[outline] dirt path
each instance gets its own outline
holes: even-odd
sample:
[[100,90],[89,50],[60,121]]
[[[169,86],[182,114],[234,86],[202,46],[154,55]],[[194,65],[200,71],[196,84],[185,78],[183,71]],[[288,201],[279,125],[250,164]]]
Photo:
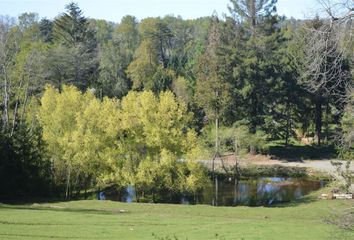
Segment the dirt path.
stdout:
[[[333,173],[336,171],[335,167],[331,163],[331,161],[337,161],[336,159],[310,160],[296,161],[278,160],[272,159],[268,156],[260,155],[256,155],[252,156],[248,156],[238,161],[242,165],[247,165],[251,164],[256,165],[279,165],[289,167],[302,167],[311,168],[314,170],[324,172]],[[225,166],[234,166],[235,161],[233,155],[227,155],[222,157],[222,159],[215,160],[216,168],[221,167],[223,163]],[[212,161],[206,160],[207,161],[202,161],[205,166],[211,167]],[[354,162],[351,165],[351,170],[354,170]]]
[[[270,160],[266,163],[259,162],[255,162],[252,164],[263,165],[279,165],[291,167],[304,167],[311,168],[318,171],[328,172],[330,173],[335,172],[335,168],[331,163],[334,159],[330,160],[305,160],[301,162],[291,162],[275,160]],[[354,170],[354,166],[352,163],[351,165],[351,169]]]

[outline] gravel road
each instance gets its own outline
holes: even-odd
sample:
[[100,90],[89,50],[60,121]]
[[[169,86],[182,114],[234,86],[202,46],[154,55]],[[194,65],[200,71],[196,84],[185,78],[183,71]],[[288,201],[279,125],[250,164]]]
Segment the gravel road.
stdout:
[[[273,164],[278,164],[283,166],[304,167],[312,168],[316,170],[330,172],[330,173],[335,171],[335,168],[331,163],[332,160],[306,160],[302,162],[290,162],[274,161],[277,162]],[[353,170],[354,172],[354,163],[351,163],[351,170]],[[342,161],[343,163],[345,162],[343,161]]]

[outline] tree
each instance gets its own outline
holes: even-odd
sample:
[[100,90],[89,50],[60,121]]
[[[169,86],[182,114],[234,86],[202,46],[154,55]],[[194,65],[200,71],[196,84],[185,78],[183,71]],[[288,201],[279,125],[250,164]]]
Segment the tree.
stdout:
[[73,143],[74,145],[73,135],[77,128],[76,121],[76,114],[81,111],[82,103],[82,95],[72,87],[64,87],[62,92],[60,95],[54,88],[48,87],[47,88],[41,100],[41,107],[38,114],[39,120],[43,129],[43,139],[47,144],[47,149],[50,154],[53,165],[56,171],[55,176],[58,184],[61,180],[61,176],[65,176],[66,180],[66,198],[68,198],[72,177],[78,169],[78,168],[73,159],[75,153],[73,150]]
[[[234,89],[233,98],[236,101],[233,103],[234,109],[233,113],[234,117],[234,121],[243,119],[248,122],[251,133],[254,133],[261,128],[265,126],[266,121],[271,122],[273,119],[271,112],[275,113],[276,101],[272,94],[279,94],[274,88],[281,86],[282,76],[282,71],[278,59],[283,55],[278,53],[282,45],[284,39],[280,33],[280,29],[277,24],[279,23],[279,18],[271,14],[276,11],[275,5],[276,1],[232,1],[234,7],[228,7],[234,18],[244,19],[247,21],[235,22],[232,30],[238,40],[231,43],[231,50],[233,54],[230,61],[234,63],[229,67],[233,68],[232,80]],[[276,91],[270,92],[274,89]]]
[[59,92],[52,87],[47,87],[41,100],[41,106],[38,113],[38,118],[43,129],[43,139],[47,145],[47,149],[52,159],[55,171],[55,178],[58,185],[65,179],[66,181],[65,197],[69,198],[73,188],[80,188],[80,179],[86,190],[89,179],[100,182],[100,178],[106,168],[107,164],[115,158],[116,148],[116,140],[119,133],[119,126],[118,105],[114,100],[106,99],[99,101],[90,91],[82,95],[75,87],[63,85],[62,92]]
[[323,118],[323,106],[329,107],[328,106],[330,102],[339,102],[345,95],[346,88],[349,78],[349,70],[348,63],[344,56],[344,51],[341,50],[341,43],[340,36],[338,33],[338,27],[329,22],[329,24],[317,17],[306,26],[307,33],[302,37],[304,40],[303,44],[304,48],[303,58],[300,60],[302,64],[302,72],[301,77],[306,89],[312,96],[312,100],[315,106],[314,113],[315,133],[318,145],[321,145]]
[[125,71],[126,67],[125,63],[126,59],[122,56],[119,48],[115,46],[113,42],[110,41],[102,47],[100,61],[100,65],[99,70],[100,70],[98,82],[99,86],[100,94],[103,96],[115,97],[120,98],[126,95],[131,86],[130,82],[126,75]]
[[88,27],[91,31],[95,33],[95,39],[96,39],[98,44],[101,45],[113,39],[112,38],[112,37],[115,24],[113,22],[109,22],[105,20],[103,20],[89,19],[88,22],[89,22]]
[[11,69],[15,62],[15,57],[19,50],[19,43],[21,38],[20,33],[16,27],[14,19],[7,17],[0,16],[0,75],[3,101],[2,102],[2,130],[4,131],[8,130],[10,106],[11,98],[12,95],[11,90],[11,81],[12,83],[11,74]]
[[127,75],[127,69],[132,60],[133,60],[134,52],[138,46],[138,41],[139,39],[137,27],[137,20],[131,16],[125,16],[119,25],[114,29],[113,36],[113,40],[103,44],[100,59],[100,70],[98,82],[98,86],[103,96],[107,96],[120,98],[126,95],[132,84],[130,79]]
[[[196,143],[196,134],[190,129],[186,127],[192,116],[187,113],[186,106],[183,101],[179,100],[170,92],[161,92],[157,97],[150,91],[141,93],[131,92],[122,100],[121,110],[122,128],[125,134],[120,141],[120,147],[123,151],[124,161],[121,172],[128,183],[134,185],[137,191],[142,195],[146,192],[153,192],[166,190],[175,192],[193,188],[187,185],[187,177],[196,182],[201,181],[205,176],[202,169],[197,167],[193,164],[189,154],[197,148]],[[181,161],[184,155],[186,157],[185,161]]]
[[253,36],[256,34],[256,29],[260,21],[264,19],[261,18],[270,16],[270,14],[276,11],[275,5],[277,2],[277,0],[230,0],[233,6],[228,6],[229,10],[233,16],[237,19],[246,20],[248,26]]
[[41,19],[40,24],[39,22],[40,35],[42,38],[44,42],[52,42],[53,40],[53,21],[52,21],[48,19],[45,18]]
[[128,67],[127,72],[133,83],[133,89],[138,90],[146,89],[147,90],[152,90],[156,93],[170,89],[173,80],[175,76],[174,71],[168,68],[169,66],[169,59],[171,48],[170,42],[172,37],[171,31],[165,23],[161,19],[149,18],[141,22],[139,26],[140,32],[143,38],[135,53],[134,59]]
[[14,200],[16,199],[32,197],[47,197],[50,193],[50,165],[44,149],[44,144],[41,138],[41,133],[39,128],[34,128],[30,129],[24,122],[11,137],[8,134],[0,133],[0,179],[2,183],[0,187],[0,194],[2,199]]
[[[224,75],[225,71],[224,67],[225,55],[221,54],[220,50],[223,45],[222,30],[218,18],[214,17],[212,20],[210,31],[208,35],[207,45],[204,54],[200,57],[198,65],[195,95],[195,99],[198,105],[203,108],[208,118],[215,121],[215,150],[213,158],[212,169],[213,177],[215,181],[215,186],[217,189],[217,178],[215,175],[215,158],[219,157],[220,153],[219,132],[219,126],[221,117],[225,114],[230,97],[230,85]],[[217,191],[215,191],[215,196],[214,203],[216,203]]]
[[215,143],[215,153],[218,154],[219,148],[218,133],[219,121],[225,112],[230,95],[230,85],[223,74],[223,57],[220,53],[220,47],[223,45],[222,40],[221,31],[218,19],[214,17],[208,37],[208,43],[205,52],[201,57],[198,65],[195,98],[199,106],[203,108],[209,118],[215,121],[216,136]]
[[[267,45],[265,48],[271,50],[266,52],[265,59],[263,59],[266,73],[265,77],[267,84],[268,92],[265,97],[265,110],[263,113],[264,117],[262,129],[267,132],[270,139],[275,140],[284,139],[287,146],[290,142],[291,138],[296,136],[296,130],[304,127],[310,120],[310,111],[307,105],[308,99],[308,95],[306,91],[300,87],[298,80],[299,74],[298,66],[295,58],[298,53],[298,49],[295,42],[295,32],[292,24],[287,23],[280,30],[275,32],[267,38]],[[278,20],[281,22],[285,20]]]
[[[64,13],[55,19],[53,27],[53,38],[55,43],[58,44],[53,47],[63,47],[57,51],[60,52],[64,49],[66,60],[56,59],[55,61],[56,55],[51,56],[48,58],[54,58],[53,62],[60,61],[68,64],[65,68],[68,72],[63,73],[67,76],[67,81],[83,90],[84,90],[96,79],[97,71],[97,44],[94,31],[90,29],[86,18],[82,16],[82,12],[76,4],[72,2],[66,5],[67,13]],[[51,61],[48,59],[49,65]],[[59,58],[62,57],[60,53]]]
[[351,164],[354,159],[354,96],[353,89],[349,89],[347,103],[341,123],[342,132],[339,141],[338,148],[339,146],[340,155],[345,161],[331,161],[332,165],[336,168],[336,173],[335,178],[339,181],[340,185],[346,193],[350,193],[354,190],[352,187],[352,182],[354,178],[354,174],[351,168]]
[[[199,184],[195,189],[200,189],[199,177],[204,177],[204,170],[195,166],[191,159],[187,155],[196,149],[196,133],[186,127],[192,116],[187,113],[186,106],[181,100],[177,100],[171,92],[163,92],[157,97],[151,92],[136,93],[132,92],[123,98],[120,106],[117,101],[106,98],[101,101],[88,91],[84,95],[73,86],[63,86],[61,93],[51,87],[47,87],[42,98],[38,114],[38,118],[43,129],[43,139],[47,145],[47,150],[51,157],[54,169],[55,182],[60,185],[65,183],[65,194],[68,199],[73,190],[86,189],[90,180],[101,186],[113,185],[119,187],[133,184],[142,195],[144,191],[151,192],[166,190],[173,192],[178,191],[184,191],[187,187],[186,179],[194,174],[193,181]],[[187,156],[185,161],[179,161],[183,156]],[[188,189],[194,189],[190,185]]]
[[14,99],[13,104],[13,112],[11,132],[10,135],[13,135],[16,129],[17,125],[21,125],[26,121],[25,117],[28,110],[27,108],[30,101],[33,96],[37,96],[42,90],[44,86],[43,70],[42,63],[44,59],[45,45],[40,42],[32,42],[27,39],[23,39],[20,46],[21,50],[16,57],[16,64],[13,69],[13,81],[12,86]]
[[71,2],[65,6],[67,13],[63,13],[55,19],[53,27],[53,37],[57,43],[61,43],[68,47],[76,47],[77,44],[84,43],[88,49],[93,49],[96,45],[95,41],[94,32],[89,27],[87,19],[84,17],[82,12],[78,5],[78,4]]
[[342,151],[344,156],[348,159],[354,159],[354,94],[353,90],[350,91],[348,95],[348,100],[341,123],[343,133],[342,136]]
[[38,18],[39,18],[37,13],[22,13],[18,18],[18,24],[21,31],[24,31],[38,24]]
[[128,15],[123,17],[120,23],[114,30],[113,35],[113,39],[114,43],[118,45],[121,49],[126,51],[126,54],[129,58],[131,62],[132,59],[135,51],[139,44],[139,40],[138,23],[137,19],[133,16]]

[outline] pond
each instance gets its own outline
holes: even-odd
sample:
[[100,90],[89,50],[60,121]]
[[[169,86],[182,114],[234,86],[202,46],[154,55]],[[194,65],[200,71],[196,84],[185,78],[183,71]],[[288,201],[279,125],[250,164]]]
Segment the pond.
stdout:
[[312,191],[317,190],[325,185],[325,181],[317,181],[305,179],[269,177],[262,177],[257,179],[247,180],[242,180],[237,182],[231,181],[218,183],[217,187],[211,186],[205,189],[201,196],[202,203],[210,204],[220,206],[235,206],[239,205],[250,206],[269,206],[278,203],[284,203],[301,198]]
[[[228,179],[206,186],[203,191],[194,195],[154,196],[154,202],[161,203],[200,204],[204,204],[220,206],[236,206],[240,205],[247,206],[270,206],[279,203],[284,203],[301,198],[312,191],[317,190],[326,185],[325,182],[299,178],[260,177],[252,179],[235,181],[232,179]],[[135,191],[133,187],[129,186],[126,190],[125,193],[118,196],[114,194],[108,194],[107,199],[127,202],[131,202],[135,201]]]

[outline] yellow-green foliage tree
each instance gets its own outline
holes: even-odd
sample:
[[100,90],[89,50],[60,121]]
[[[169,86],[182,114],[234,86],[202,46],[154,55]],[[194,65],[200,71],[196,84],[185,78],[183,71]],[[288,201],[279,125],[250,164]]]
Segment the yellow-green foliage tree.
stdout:
[[101,186],[114,185],[119,186],[134,185],[139,196],[143,196],[145,192],[166,191],[177,192],[187,191],[194,192],[201,188],[206,180],[204,170],[194,161],[201,150],[198,146],[196,133],[188,127],[190,121],[192,117],[183,101],[177,98],[170,92],[162,92],[158,97],[151,92],[130,92],[120,103],[116,100],[107,98],[102,101],[98,99],[90,92],[83,94],[74,87],[64,86],[61,93],[52,87],[47,87],[41,101],[41,105],[38,116],[43,129],[43,138],[47,144],[47,148],[53,162],[57,181],[66,180],[66,196],[70,195],[70,188],[79,188],[78,184],[87,183],[89,179],[93,179]]
[[195,191],[201,188],[205,180],[205,175],[203,169],[194,162],[196,156],[191,155],[198,150],[197,138],[194,131],[187,128],[192,116],[187,111],[186,105],[182,100],[178,99],[170,92],[161,92],[158,98],[152,92],[148,91],[142,93],[130,92],[122,101],[121,108],[122,128],[125,133],[124,140],[120,141],[121,145],[121,149],[125,150],[124,157],[125,155],[124,174],[129,184],[133,184],[141,195],[146,191],[162,190],[177,191]]
[[117,103],[112,100],[106,99],[100,101],[90,92],[83,94],[72,86],[64,86],[61,93],[52,87],[47,87],[41,101],[41,105],[38,116],[43,129],[43,139],[47,144],[47,148],[52,160],[54,166],[56,182],[66,179],[66,196],[68,197],[71,191],[69,186],[78,187],[79,182],[84,183],[90,178],[98,177],[104,167],[104,163],[109,160],[115,148],[114,144],[114,140],[119,131],[118,119],[118,108]]

